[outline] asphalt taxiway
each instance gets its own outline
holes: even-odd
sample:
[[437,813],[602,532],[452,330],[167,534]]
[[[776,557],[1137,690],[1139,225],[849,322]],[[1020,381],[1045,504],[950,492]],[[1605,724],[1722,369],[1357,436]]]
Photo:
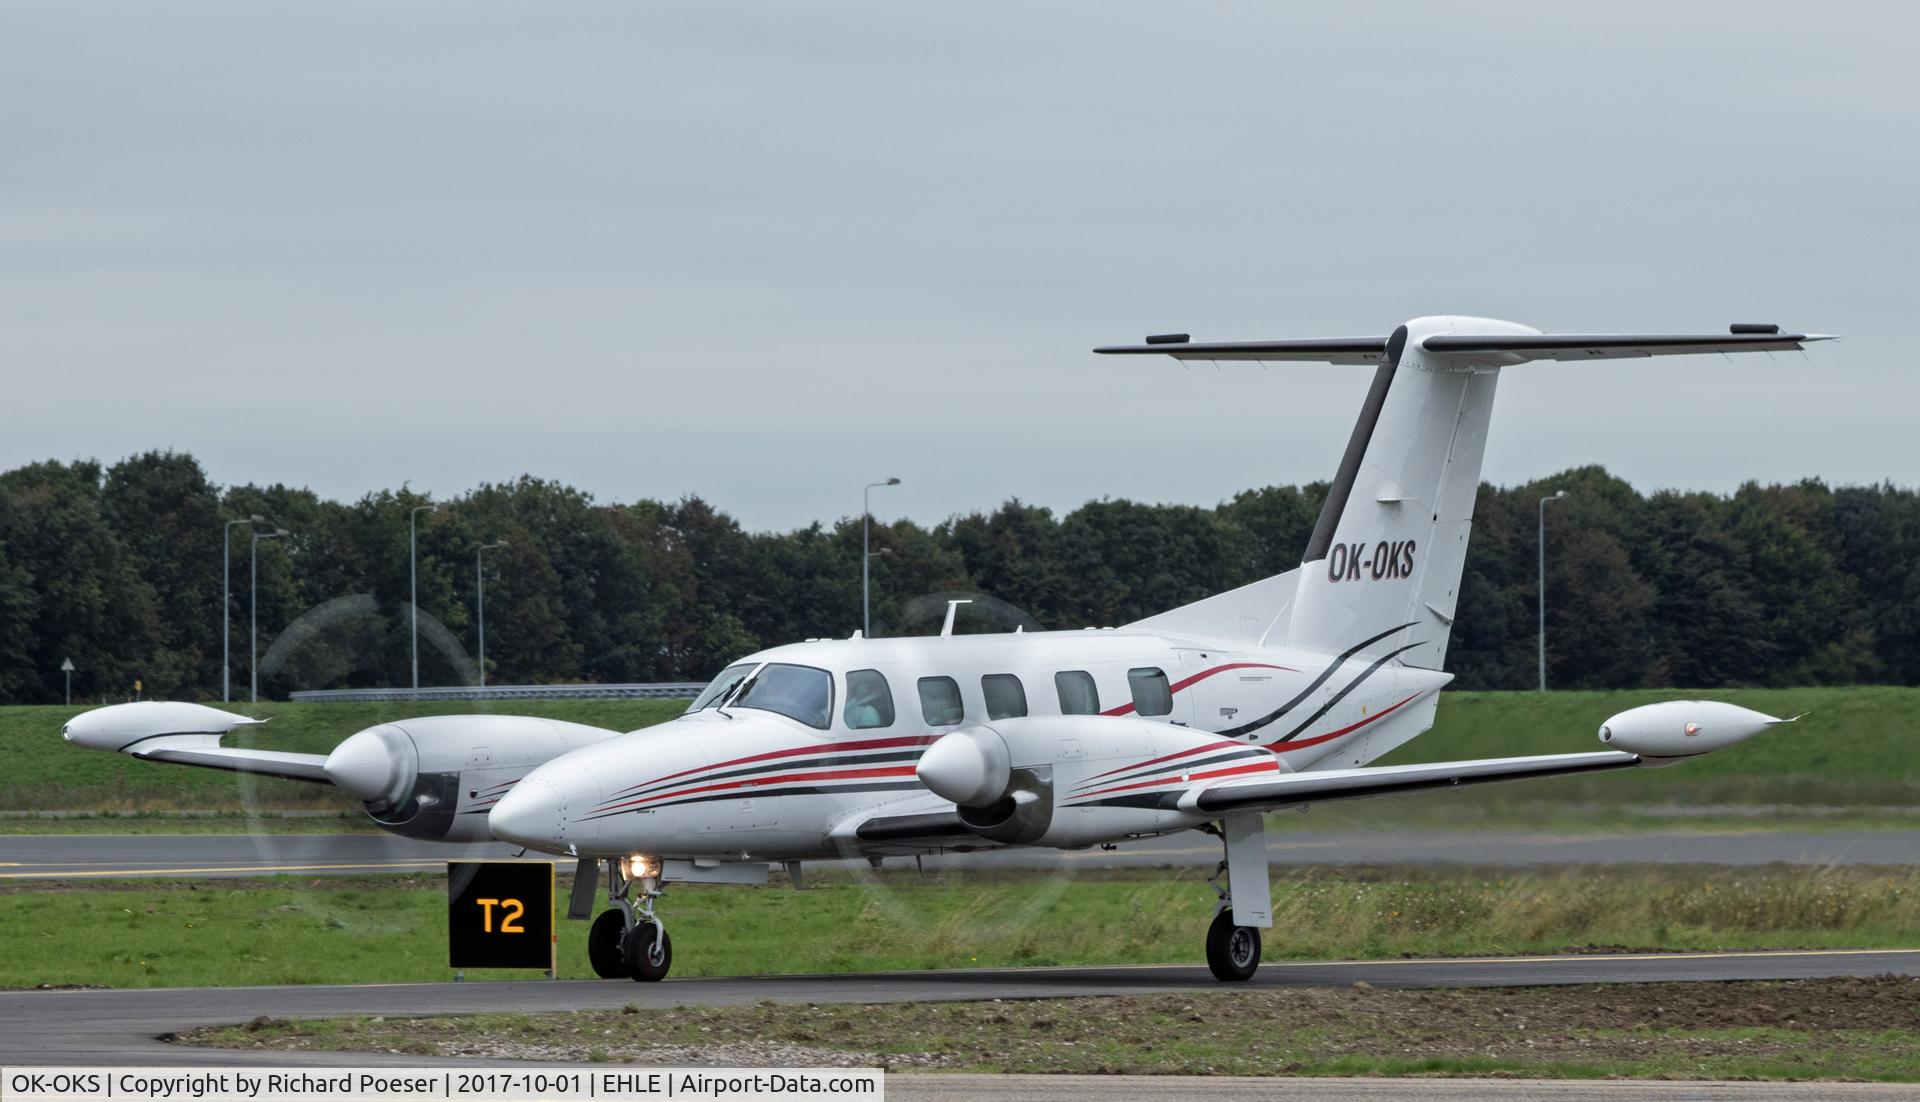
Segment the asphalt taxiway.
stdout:
[[[1920,862],[1920,830],[1801,832],[1671,832],[1616,834],[1479,831],[1274,831],[1268,849],[1275,865],[1324,866],[1422,863],[1506,866],[1627,863],[1752,865],[1778,862],[1801,865],[1905,865]],[[0,835],[0,879],[96,879],[126,877],[227,877],[281,874],[322,875],[439,871],[446,861],[508,857],[517,851],[502,843],[456,846],[380,834],[142,835]],[[1192,832],[1132,841],[1116,849],[1063,852],[1022,848],[927,858],[927,867],[1105,867],[1211,865],[1219,856],[1218,843]]]

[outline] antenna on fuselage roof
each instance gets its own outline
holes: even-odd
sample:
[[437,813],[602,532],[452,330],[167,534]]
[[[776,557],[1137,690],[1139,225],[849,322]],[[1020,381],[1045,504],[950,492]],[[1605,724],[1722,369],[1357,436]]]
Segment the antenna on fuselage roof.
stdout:
[[972,602],[971,599],[949,599],[947,603],[947,610],[943,626],[940,633],[940,637],[950,637],[953,632],[958,606]]

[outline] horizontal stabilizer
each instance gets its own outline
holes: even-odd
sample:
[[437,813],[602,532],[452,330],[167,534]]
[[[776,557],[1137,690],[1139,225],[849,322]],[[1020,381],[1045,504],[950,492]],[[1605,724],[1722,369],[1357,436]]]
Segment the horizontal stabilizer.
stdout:
[[1489,335],[1436,335],[1426,338],[1422,345],[1427,351],[1447,355],[1491,354],[1505,360],[1580,360],[1762,351],[1799,351],[1805,342],[1831,340],[1832,336],[1813,334],[1735,332],[1724,334],[1684,335],[1596,334]]
[[[1581,360],[1741,352],[1802,350],[1805,343],[1835,339],[1831,335],[1784,333],[1774,326],[1736,326],[1725,334],[1434,334],[1419,344],[1430,353],[1508,364],[1534,360]],[[1223,342],[1196,342],[1149,337],[1149,343],[1095,347],[1095,353],[1114,355],[1165,355],[1181,360],[1220,361],[1291,361],[1366,364],[1380,363],[1387,355],[1388,337],[1341,338]]]
[[1155,340],[1148,344],[1107,346],[1094,349],[1097,354],[1122,355],[1152,354],[1165,355],[1182,360],[1294,361],[1363,364],[1378,363],[1386,353],[1387,337],[1367,337],[1238,342],[1212,342],[1198,343]]
[[1212,813],[1245,809],[1271,810],[1328,800],[1371,797],[1412,791],[1634,767],[1643,763],[1637,754],[1604,751],[1596,752],[1292,773],[1277,777],[1212,785],[1188,794],[1180,800],[1181,809]]

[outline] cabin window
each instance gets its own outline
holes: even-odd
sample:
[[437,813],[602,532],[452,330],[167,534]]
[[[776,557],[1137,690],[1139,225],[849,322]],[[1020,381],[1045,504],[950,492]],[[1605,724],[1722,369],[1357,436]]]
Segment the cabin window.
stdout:
[[1137,668],[1129,670],[1128,679],[1135,710],[1140,716],[1162,716],[1170,714],[1173,709],[1171,688],[1166,674],[1161,668]]
[[1097,690],[1092,675],[1085,671],[1076,670],[1057,672],[1054,678],[1058,695],[1061,715],[1092,715],[1100,712]]
[[929,726],[946,726],[961,723],[964,715],[962,700],[957,684],[952,678],[943,676],[919,678],[918,689],[924,722]]
[[755,667],[758,663],[748,662],[728,667],[715,677],[696,698],[687,710],[689,714],[722,704],[727,697]]
[[811,667],[770,662],[741,689],[736,707],[771,711],[823,730],[828,728],[831,713],[832,679],[827,671]]
[[1015,674],[990,674],[982,677],[982,686],[988,717],[993,720],[1023,717],[1029,713],[1023,685]]
[[895,719],[895,712],[889,686],[884,676],[875,669],[850,671],[846,676],[847,694],[842,716],[848,729],[869,729],[891,727]]

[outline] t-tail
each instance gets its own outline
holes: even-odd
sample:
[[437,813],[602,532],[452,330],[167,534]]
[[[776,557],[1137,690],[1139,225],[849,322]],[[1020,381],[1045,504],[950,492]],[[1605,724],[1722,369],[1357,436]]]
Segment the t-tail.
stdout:
[[1110,354],[1166,354],[1182,360],[1315,361],[1374,365],[1374,377],[1298,570],[1141,621],[1134,626],[1381,660],[1432,670],[1442,669],[1456,611],[1496,385],[1501,368],[1540,359],[1589,360],[1659,355],[1795,350],[1824,336],[1785,333],[1776,325],[1736,324],[1725,335],[1549,334],[1519,324],[1483,318],[1439,316],[1413,319],[1384,337],[1198,343],[1181,334],[1148,338],[1148,344],[1095,349]]

